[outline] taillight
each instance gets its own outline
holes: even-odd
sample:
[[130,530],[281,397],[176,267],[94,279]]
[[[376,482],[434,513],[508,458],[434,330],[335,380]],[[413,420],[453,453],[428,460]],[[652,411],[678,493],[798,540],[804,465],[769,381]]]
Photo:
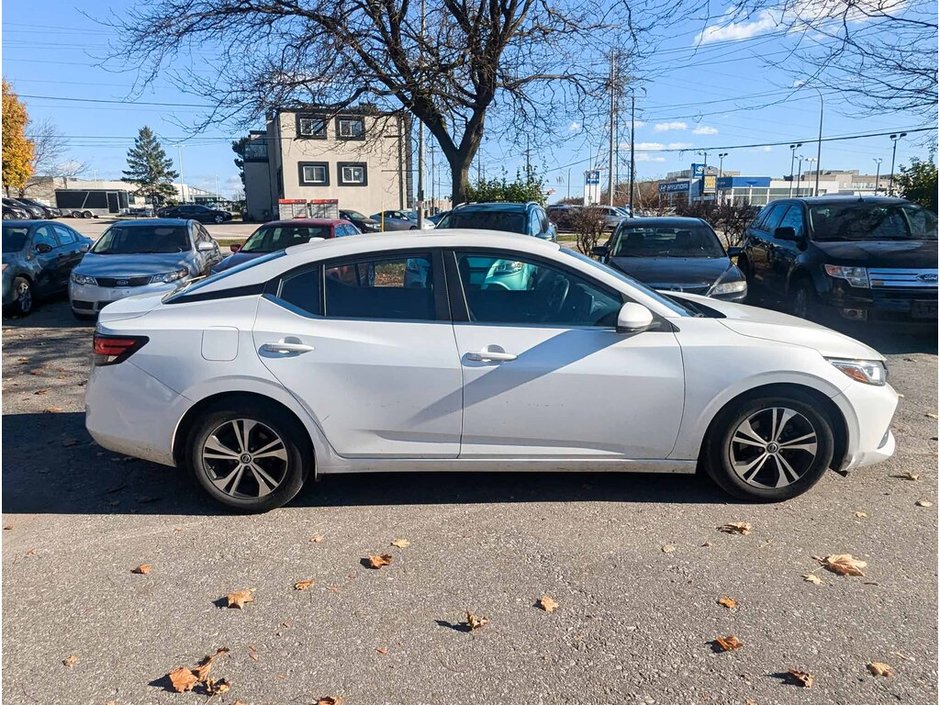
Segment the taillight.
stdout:
[[95,333],[93,340],[94,365],[102,366],[120,363],[126,359],[146,344],[150,338],[143,336],[118,336],[106,335]]

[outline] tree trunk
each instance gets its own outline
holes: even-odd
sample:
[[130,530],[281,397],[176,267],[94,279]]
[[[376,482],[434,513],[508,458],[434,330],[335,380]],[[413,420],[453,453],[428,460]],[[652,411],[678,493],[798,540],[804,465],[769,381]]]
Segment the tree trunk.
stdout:
[[450,164],[452,175],[452,207],[456,206],[467,201],[467,187],[469,179],[469,172],[472,161],[472,157],[464,157],[458,153]]

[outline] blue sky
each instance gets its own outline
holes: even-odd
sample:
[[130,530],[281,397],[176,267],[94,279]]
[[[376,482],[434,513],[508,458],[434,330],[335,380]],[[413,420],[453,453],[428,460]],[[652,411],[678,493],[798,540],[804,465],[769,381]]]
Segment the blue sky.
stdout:
[[[106,70],[95,65],[106,50],[111,30],[85,17],[121,12],[121,6],[106,8],[103,3],[50,0],[4,2],[2,20],[2,72],[24,99],[33,120],[52,119],[71,144],[69,157],[89,164],[85,178],[119,178],[127,151],[139,127],[146,124],[155,129],[174,161],[182,154],[184,178],[188,183],[229,194],[240,187],[229,142],[242,134],[234,128],[213,127],[199,136],[191,137],[178,125],[194,123],[205,111],[185,104],[203,104],[205,100],[182,92],[163,79],[133,98],[153,105],[95,103],[91,100],[127,100],[135,76]],[[645,78],[645,93],[637,92],[637,179],[657,177],[701,160],[696,151],[709,150],[708,163],[716,163],[718,147],[798,141],[805,142],[799,153],[815,158],[814,138],[818,131],[819,99],[814,89],[793,90],[794,75],[783,68],[768,67],[767,61],[786,55],[793,38],[775,28],[771,17],[759,16],[748,22],[704,30],[700,22],[681,23],[647,60],[636,67]],[[581,191],[582,173],[595,154],[606,160],[607,133],[589,132],[573,121],[560,148],[533,155],[533,162],[546,169],[549,183],[563,196],[570,166],[572,195]],[[836,94],[825,92],[825,136],[895,131],[924,126],[925,118],[912,114],[861,115]],[[890,140],[886,137],[823,144],[822,167],[875,172],[875,158],[882,157],[882,174],[888,170],[891,157]],[[790,149],[785,145],[725,149],[724,168],[748,174],[780,176],[790,171]],[[518,150],[487,141],[483,151],[483,164],[490,175],[504,166],[512,173],[524,160]],[[904,164],[913,156],[927,157],[923,134],[900,142],[897,163]],[[629,152],[621,149],[621,173],[625,178]],[[621,129],[621,142],[628,139],[628,120]],[[442,172],[437,178],[442,185],[449,180]]]

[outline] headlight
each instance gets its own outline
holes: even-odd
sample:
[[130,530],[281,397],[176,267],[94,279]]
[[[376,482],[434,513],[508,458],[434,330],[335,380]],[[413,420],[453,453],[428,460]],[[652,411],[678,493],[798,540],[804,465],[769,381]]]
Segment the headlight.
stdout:
[[154,275],[151,279],[151,283],[168,283],[179,280],[189,275],[189,271],[186,269],[180,269],[172,272]]
[[90,276],[85,275],[76,273],[73,271],[71,275],[71,281],[76,284],[81,285],[96,285],[97,283],[95,278]]
[[746,291],[747,287],[746,281],[742,280],[741,281],[725,282],[716,283],[709,292],[709,295],[717,295],[728,294]]
[[867,384],[878,386],[885,385],[887,377],[887,369],[884,363],[877,361],[827,358],[832,365],[854,380]]
[[523,263],[518,261],[499,261],[493,270],[493,275],[507,275],[519,272],[523,269]]
[[870,288],[868,270],[862,267],[848,267],[832,265],[825,265],[825,271],[830,277],[843,279],[847,281],[851,286],[859,288]]

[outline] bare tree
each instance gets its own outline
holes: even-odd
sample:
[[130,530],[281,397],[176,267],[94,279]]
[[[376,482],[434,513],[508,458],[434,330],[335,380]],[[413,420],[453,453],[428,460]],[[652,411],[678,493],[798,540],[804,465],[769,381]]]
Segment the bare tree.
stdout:
[[419,4],[410,0],[156,0],[136,5],[119,19],[105,21],[119,29],[120,43],[112,47],[111,63],[139,71],[139,85],[146,85],[189,51],[200,52],[197,70],[176,69],[172,74],[180,86],[210,100],[215,107],[196,128],[232,119],[246,125],[271,109],[313,104],[337,112],[354,105],[371,105],[381,110],[405,110],[422,122],[438,143],[451,168],[453,203],[465,201],[468,172],[486,128],[512,136],[551,134],[574,115],[597,113],[594,99],[602,94],[607,73],[603,53],[614,44],[629,52],[646,32],[662,27],[681,0],[597,3],[592,0],[442,0]]
[[32,164],[33,168],[33,175],[20,191],[20,196],[26,196],[31,189],[35,189],[44,184],[54,183],[56,178],[62,178],[67,185],[68,178],[73,178],[84,172],[88,168],[84,163],[73,160],[64,159],[69,149],[68,141],[58,130],[54,122],[49,118],[37,123],[31,123],[27,130],[28,137],[33,141],[34,147]]

